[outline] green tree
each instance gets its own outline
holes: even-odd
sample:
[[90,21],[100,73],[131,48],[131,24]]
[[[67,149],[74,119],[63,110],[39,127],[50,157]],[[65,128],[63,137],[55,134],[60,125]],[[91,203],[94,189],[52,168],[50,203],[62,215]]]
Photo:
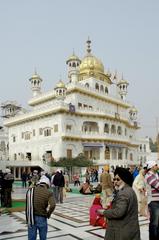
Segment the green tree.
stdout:
[[93,162],[92,161],[85,158],[84,154],[80,153],[79,155],[74,158],[70,158],[64,157],[60,158],[59,161],[53,161],[51,162],[51,166],[60,167],[88,167],[93,166]]
[[74,168],[77,167],[81,168],[82,167],[89,167],[93,166],[93,162],[90,160],[86,159],[86,158],[83,153],[80,153],[79,155],[74,158],[70,158],[64,157],[60,158],[59,161],[52,161],[50,165],[52,167],[62,167],[66,169],[69,174],[70,178],[70,181],[72,181],[72,177]]

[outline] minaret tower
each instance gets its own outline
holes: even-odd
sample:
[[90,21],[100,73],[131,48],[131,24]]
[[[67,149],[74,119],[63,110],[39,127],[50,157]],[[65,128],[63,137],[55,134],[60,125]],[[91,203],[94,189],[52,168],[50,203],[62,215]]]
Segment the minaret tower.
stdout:
[[35,72],[29,80],[31,83],[31,88],[33,95],[33,97],[35,97],[41,93],[41,84],[43,80],[41,78],[37,73],[35,69]]
[[71,83],[72,82],[77,82],[78,80],[79,68],[79,64],[80,66],[81,61],[74,53],[74,52],[73,50],[73,54],[70,56],[66,62],[66,63],[68,66],[68,77]]
[[63,81],[61,79],[56,85],[54,89],[56,91],[56,95],[57,99],[59,99],[64,100],[66,96],[66,90],[67,90],[65,85]]
[[119,80],[117,84],[118,90],[119,96],[120,94],[121,99],[125,101],[126,99],[127,92],[127,88],[129,84],[125,79],[124,81],[123,74],[121,80]]

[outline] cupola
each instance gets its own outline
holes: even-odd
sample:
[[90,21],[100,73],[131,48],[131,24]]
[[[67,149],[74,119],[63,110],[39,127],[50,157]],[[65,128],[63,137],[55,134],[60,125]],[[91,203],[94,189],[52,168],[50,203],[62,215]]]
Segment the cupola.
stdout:
[[56,92],[56,97],[60,99],[64,99],[66,95],[66,91],[67,89],[63,81],[61,79],[56,85],[54,89]]
[[29,80],[31,83],[31,89],[33,93],[33,97],[34,97],[40,94],[41,92],[41,84],[43,80],[42,79],[37,73],[36,70],[35,72]]

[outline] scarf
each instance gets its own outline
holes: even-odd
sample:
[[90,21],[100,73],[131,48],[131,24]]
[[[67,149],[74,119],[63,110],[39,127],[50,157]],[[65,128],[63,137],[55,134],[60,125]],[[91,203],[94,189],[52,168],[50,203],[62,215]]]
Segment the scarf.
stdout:
[[31,188],[30,187],[27,191],[26,196],[26,220],[27,224],[31,226],[34,225],[34,208],[33,204],[34,196],[34,187]]

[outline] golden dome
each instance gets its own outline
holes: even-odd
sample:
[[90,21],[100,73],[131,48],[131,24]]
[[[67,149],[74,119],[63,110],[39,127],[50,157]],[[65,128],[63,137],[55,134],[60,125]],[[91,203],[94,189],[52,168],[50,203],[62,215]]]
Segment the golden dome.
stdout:
[[68,59],[66,62],[67,65],[70,61],[77,61],[81,62],[81,61],[78,56],[77,56],[73,53]]
[[123,75],[122,73],[122,77],[121,80],[118,81],[117,86],[121,85],[122,84],[126,84],[128,86],[129,85],[128,81],[124,79]]
[[87,45],[87,54],[83,59],[79,67],[79,80],[83,80],[88,78],[90,77],[94,77],[96,78],[104,81],[104,80],[110,84],[112,83],[109,75],[104,72],[104,66],[102,62],[96,57],[91,54],[91,48],[90,46],[91,42],[88,38]]
[[130,110],[130,112],[136,112],[137,114],[138,111],[136,107],[134,106],[132,106]]
[[104,67],[101,61],[94,56],[92,55],[87,55],[82,61],[79,68],[81,74],[82,73],[91,70],[95,72],[105,73],[104,72]]
[[56,85],[55,89],[60,88],[66,88],[64,82],[60,80]]
[[33,74],[31,78],[33,79],[37,78],[36,79],[41,77],[37,74]]
[[34,73],[29,80],[31,81],[32,80],[36,80],[37,79],[42,81],[41,76],[40,78],[40,74],[39,76],[36,71]]

